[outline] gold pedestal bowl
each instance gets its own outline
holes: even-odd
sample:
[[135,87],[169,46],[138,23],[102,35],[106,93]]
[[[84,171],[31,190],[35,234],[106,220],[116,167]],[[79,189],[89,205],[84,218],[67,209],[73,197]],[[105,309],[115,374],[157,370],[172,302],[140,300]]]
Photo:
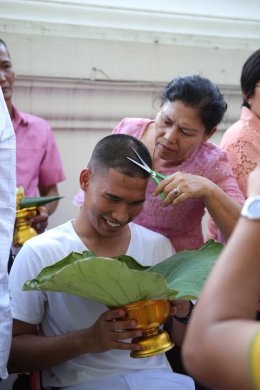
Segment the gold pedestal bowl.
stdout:
[[174,345],[170,338],[169,334],[164,330],[159,328],[169,316],[171,304],[169,300],[150,300],[146,301],[141,301],[121,306],[126,312],[125,319],[132,319],[136,320],[138,325],[137,327],[142,330],[142,336],[132,339],[132,342],[141,345],[141,349],[137,351],[132,351],[129,355],[133,358],[146,358],[170,350]]
[[34,228],[33,229],[29,220],[37,215],[37,211],[36,207],[29,207],[31,208],[18,209],[16,212],[16,217],[14,229],[13,245],[19,247],[23,245],[25,241],[37,235],[37,233]]

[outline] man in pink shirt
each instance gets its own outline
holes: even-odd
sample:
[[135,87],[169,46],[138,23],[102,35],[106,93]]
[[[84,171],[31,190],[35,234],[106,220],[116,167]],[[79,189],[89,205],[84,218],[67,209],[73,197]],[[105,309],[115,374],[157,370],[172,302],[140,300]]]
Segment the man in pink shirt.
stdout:
[[[15,131],[17,152],[16,155],[16,173],[17,187],[21,186],[24,188],[25,196],[36,196],[38,192],[42,196],[51,196],[58,195],[58,191],[57,184],[65,179],[60,156],[51,128],[44,119],[25,113],[20,112],[13,106],[12,102],[13,88],[15,76],[9,52],[7,47],[4,41],[0,39],[0,85],[2,89],[4,97],[12,122]],[[48,216],[51,215],[56,209],[58,202],[53,202],[47,205],[42,215],[36,217],[33,225],[39,234],[46,229]]]

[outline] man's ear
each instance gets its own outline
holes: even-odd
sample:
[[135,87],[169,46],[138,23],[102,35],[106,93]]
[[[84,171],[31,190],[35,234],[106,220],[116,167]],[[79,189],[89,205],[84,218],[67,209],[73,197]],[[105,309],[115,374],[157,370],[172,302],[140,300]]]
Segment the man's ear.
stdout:
[[91,174],[91,170],[88,168],[86,168],[82,170],[80,174],[80,186],[83,191],[86,191],[89,184],[89,182]]

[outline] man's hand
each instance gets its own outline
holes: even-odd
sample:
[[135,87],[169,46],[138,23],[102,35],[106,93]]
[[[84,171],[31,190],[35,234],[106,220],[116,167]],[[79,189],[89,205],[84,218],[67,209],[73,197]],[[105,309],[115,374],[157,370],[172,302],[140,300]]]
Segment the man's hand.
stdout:
[[[123,318],[125,315],[125,311],[122,309],[117,309],[113,310],[109,310],[102,314],[99,318],[88,331],[88,340],[85,341],[88,345],[87,352],[94,353],[98,352],[102,352],[113,349],[128,350],[135,351],[141,349],[140,345],[132,343],[128,340],[136,337],[140,337],[142,335],[142,331],[140,329],[136,329],[138,323],[134,320],[127,320]],[[89,345],[91,342],[91,346]]]

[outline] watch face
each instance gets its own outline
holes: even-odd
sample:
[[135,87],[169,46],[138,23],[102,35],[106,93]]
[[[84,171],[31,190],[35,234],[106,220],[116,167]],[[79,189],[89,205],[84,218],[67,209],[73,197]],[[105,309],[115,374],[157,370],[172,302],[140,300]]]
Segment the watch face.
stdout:
[[249,204],[248,208],[248,212],[254,216],[258,216],[260,219],[260,200],[255,200],[250,204]]
[[251,197],[247,199],[241,212],[242,216],[246,217],[250,219],[260,220],[260,196],[254,196],[256,197]]

